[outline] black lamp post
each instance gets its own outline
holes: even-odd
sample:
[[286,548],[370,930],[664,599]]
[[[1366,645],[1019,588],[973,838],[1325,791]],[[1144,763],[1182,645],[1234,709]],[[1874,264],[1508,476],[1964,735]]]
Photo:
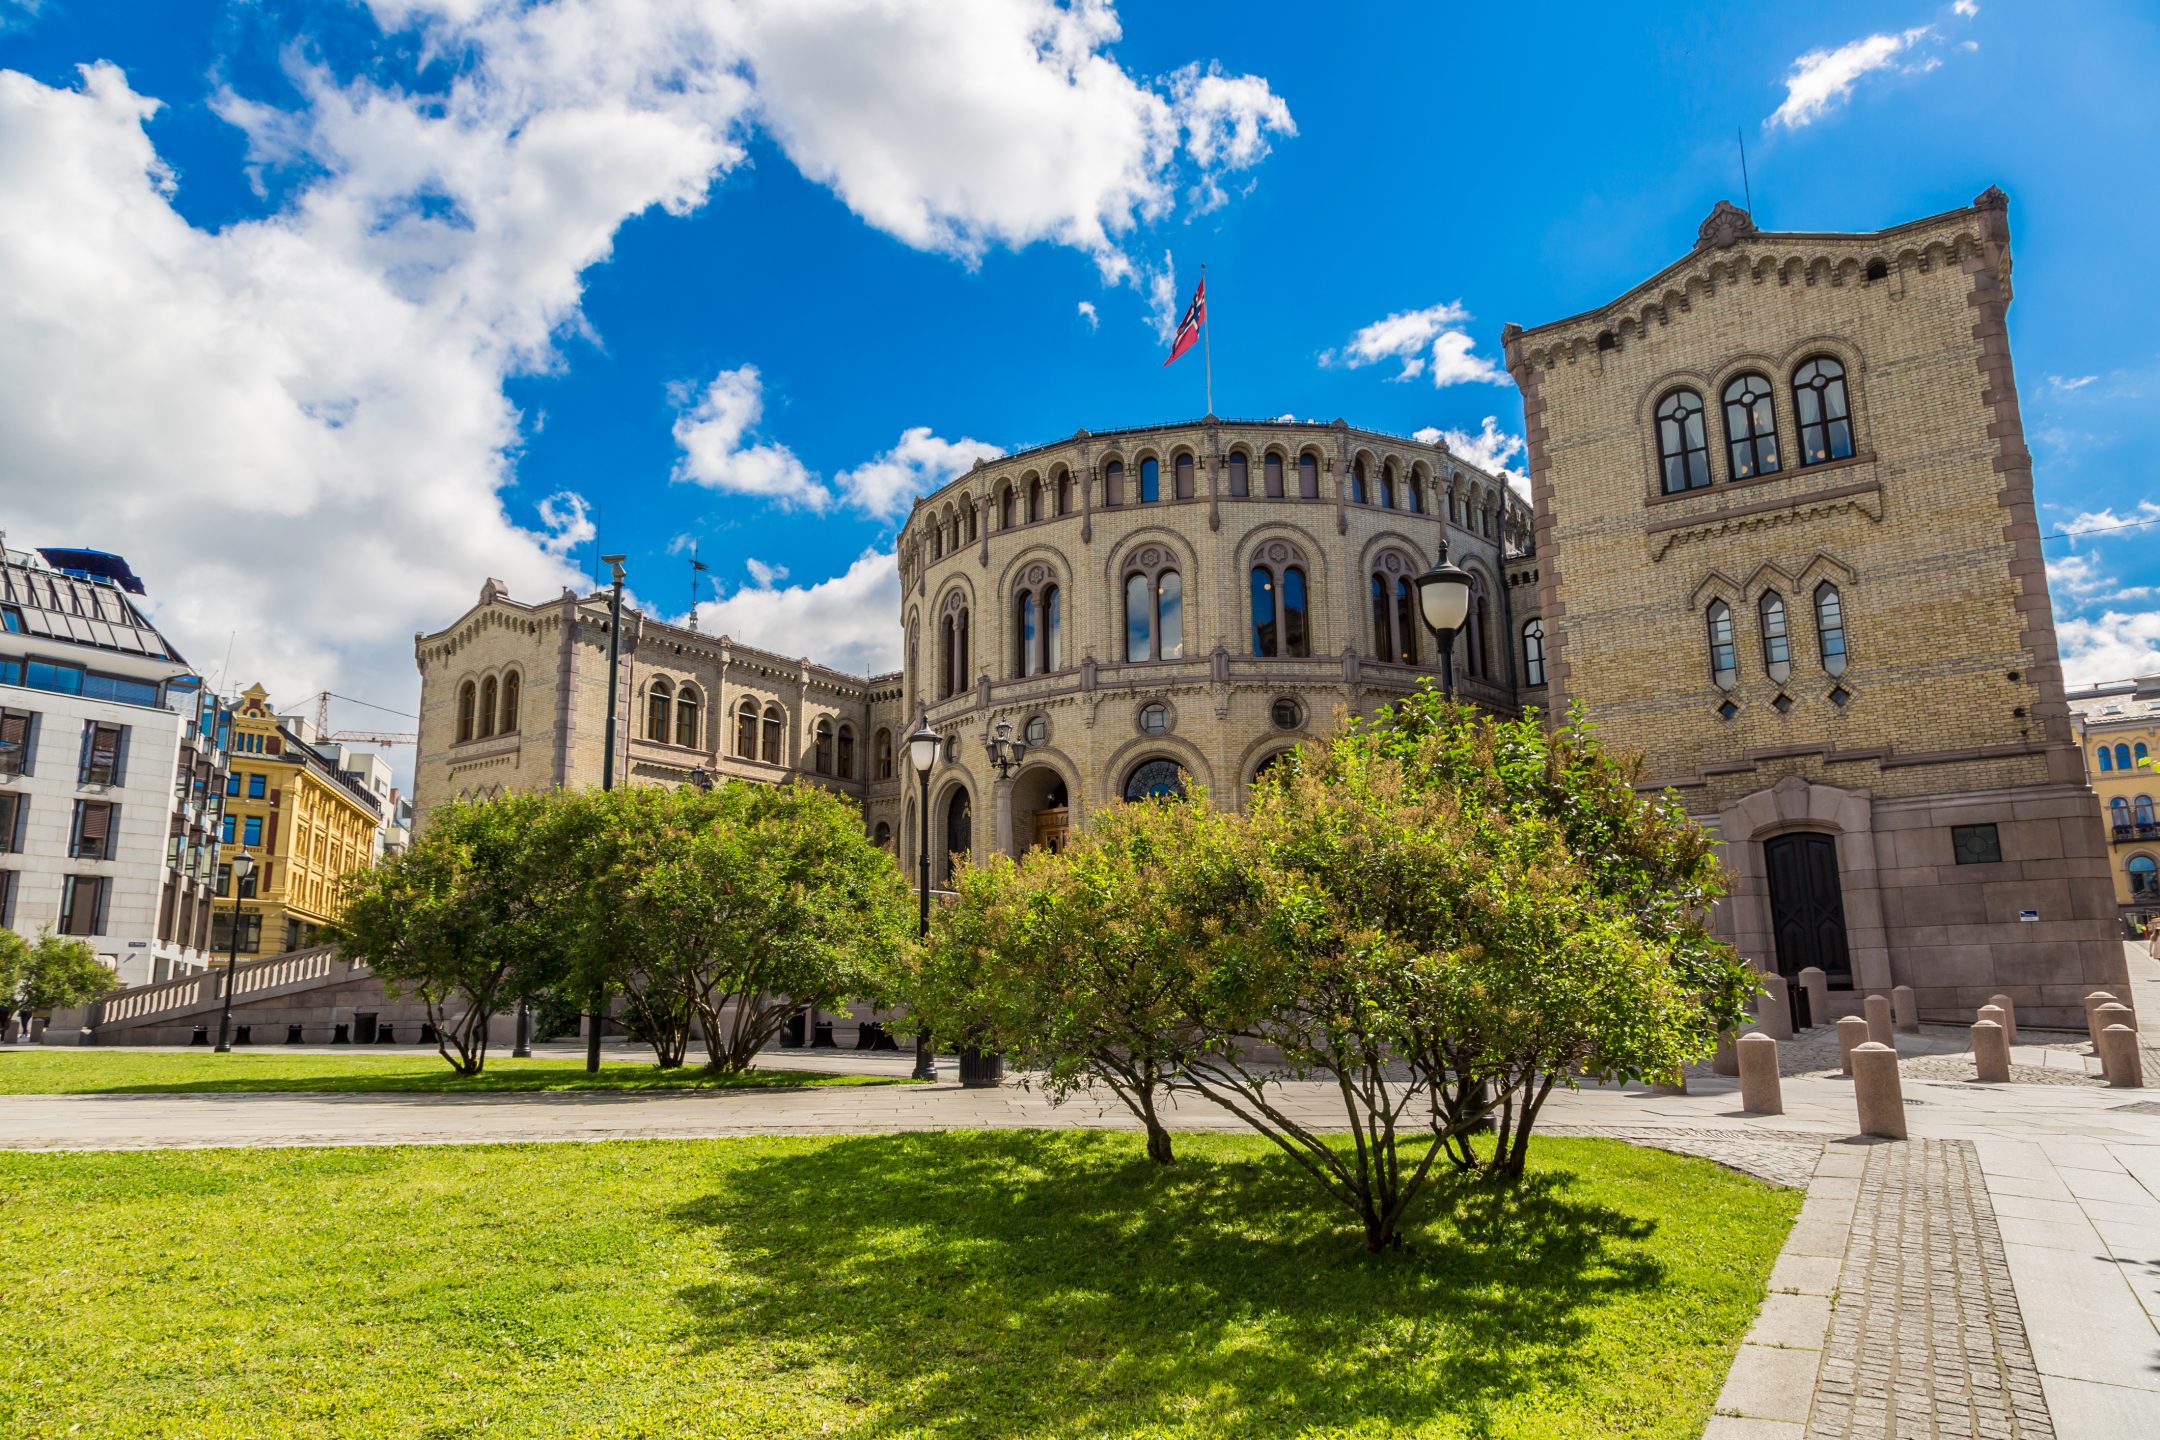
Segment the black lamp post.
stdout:
[[[626,555],[617,554],[600,557],[610,567],[612,576],[608,641],[608,686],[605,705],[602,789],[613,790],[615,780],[619,690],[621,621]],[[587,1016],[588,1031],[586,1069],[587,1073],[598,1073],[601,1062],[601,1029],[604,1016],[604,988],[596,978]]]
[[690,773],[690,779],[693,786],[701,792],[708,793],[714,788],[715,778],[712,772],[704,766],[693,767]]
[[994,728],[994,735],[985,742],[991,763],[997,769],[999,780],[1009,779],[1012,771],[1021,763],[1029,748],[1025,739],[1013,739],[1011,721],[1000,720]]
[[[919,780],[920,841],[919,848],[919,937],[927,938],[929,929],[931,867],[930,852],[929,779],[943,744],[942,736],[929,727],[926,715],[921,726],[907,738],[907,754]],[[928,1029],[918,1030],[916,1054],[912,1077],[919,1080],[934,1080],[938,1077]]]
[[1433,635],[1441,655],[1443,696],[1450,701],[1454,700],[1453,652],[1455,637],[1467,619],[1471,600],[1472,578],[1469,573],[1447,559],[1447,545],[1442,542],[1434,565],[1415,579],[1421,616]]
[[231,1015],[238,957],[242,912],[241,899],[254,872],[256,861],[244,847],[234,860],[231,871],[234,885],[234,906],[229,958],[224,991],[216,1053],[230,1053]]

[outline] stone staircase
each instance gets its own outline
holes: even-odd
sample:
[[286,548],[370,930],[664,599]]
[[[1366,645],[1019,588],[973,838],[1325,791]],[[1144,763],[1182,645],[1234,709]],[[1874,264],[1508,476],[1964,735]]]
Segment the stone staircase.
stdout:
[[[166,981],[123,989],[80,1011],[55,1016],[53,1030],[87,1027],[104,1041],[130,1030],[195,1023],[216,1017],[224,1003],[224,972],[222,967]],[[333,946],[326,945],[240,962],[233,974],[233,1003],[238,1006],[371,977],[367,965],[341,958]]]

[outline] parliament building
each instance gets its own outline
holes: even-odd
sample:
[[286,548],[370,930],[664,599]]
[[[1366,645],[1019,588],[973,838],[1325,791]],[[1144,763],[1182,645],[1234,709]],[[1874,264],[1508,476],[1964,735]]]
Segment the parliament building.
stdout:
[[[1348,714],[1369,715],[1428,679],[1438,664],[1411,582],[1445,550],[1474,580],[1469,618],[1453,649],[1458,695],[1503,713],[1581,705],[1611,747],[1643,756],[1643,785],[1672,793],[1720,839],[1731,888],[1720,929],[1766,972],[1822,967],[1842,1007],[1859,993],[1911,984],[1927,1017],[1960,1018],[2000,991],[2034,1024],[2082,1024],[2082,995],[2124,982],[2107,846],[2065,702],[2005,323],[2012,288],[2006,198],[1992,189],[1968,207],[1870,234],[1768,233],[1722,202],[1680,260],[1598,309],[1502,336],[1524,402],[1532,502],[1447,448],[1348,425],[1224,420],[1090,433],[982,463],[918,501],[897,539],[902,670],[865,678],[626,611],[620,649],[618,783],[817,782],[859,799],[867,831],[913,871],[920,817],[900,741],[924,719],[947,741],[928,796],[933,862],[1054,845],[1101,807],[1199,783],[1219,807],[1238,808],[1255,774]],[[519,601],[491,580],[466,615],[415,642],[423,685],[415,811],[464,795],[601,781],[609,614],[605,593]],[[994,764],[990,742],[1001,731],[1027,746],[1016,764]]]

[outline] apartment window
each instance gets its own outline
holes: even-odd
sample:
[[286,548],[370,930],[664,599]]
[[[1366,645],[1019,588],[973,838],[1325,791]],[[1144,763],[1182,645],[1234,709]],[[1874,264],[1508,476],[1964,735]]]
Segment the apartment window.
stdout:
[[125,727],[90,722],[85,725],[78,783],[87,784],[110,785],[121,783],[124,767]]
[[22,613],[18,607],[11,606],[0,606],[0,627],[11,633],[21,633],[25,629]]
[[1723,600],[1713,600],[1708,608],[1706,615],[1713,682],[1721,689],[1731,689],[1737,680],[1736,650],[1731,612]]
[[239,916],[238,944],[234,944],[234,916],[228,911],[213,916],[211,939],[211,949],[218,954],[229,954],[236,949],[245,955],[260,952],[261,917],[259,913],[244,913]]
[[73,936],[92,936],[102,933],[105,909],[110,883],[105,877],[69,875],[63,879],[60,925],[61,933]]
[[27,809],[27,802],[24,796],[0,792],[0,852],[15,853],[20,851],[22,842],[21,832]]
[[230,814],[223,816],[221,831],[221,844],[230,845],[234,843],[235,837],[236,817]]
[[0,926],[12,925],[14,918],[14,906],[17,883],[17,873],[9,870],[0,870]]
[[1959,865],[1999,863],[2002,858],[1998,828],[1994,823],[1952,826],[1953,851],[1955,863]]
[[263,827],[263,818],[259,816],[248,816],[243,821],[243,845],[250,847],[258,846],[262,843]]
[[117,835],[117,806],[109,802],[85,800],[78,800],[75,804],[69,851],[70,857],[79,859],[100,860],[112,858]]
[[35,719],[33,712],[13,710],[0,710],[0,777],[31,774],[32,739]]
[[266,795],[266,775],[258,773],[247,776],[247,798],[257,800],[264,799]]

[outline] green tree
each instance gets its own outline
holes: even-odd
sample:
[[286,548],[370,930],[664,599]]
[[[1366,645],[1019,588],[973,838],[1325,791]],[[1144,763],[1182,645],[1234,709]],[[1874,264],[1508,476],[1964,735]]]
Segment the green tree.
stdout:
[[[0,927],[0,1011],[12,1011],[29,957],[29,945],[14,930]],[[6,1014],[0,1014],[0,1021],[6,1020]]]
[[821,787],[737,783],[708,792],[643,787],[582,797],[594,819],[586,825],[583,868],[592,876],[584,897],[580,947],[589,965],[628,1000],[632,1023],[654,1046],[662,1064],[681,1064],[693,1030],[703,1038],[709,1068],[725,1073],[744,1070],[799,1006],[834,1009],[881,993],[907,940],[908,892],[890,857],[867,839],[855,804]]
[[[10,991],[18,1005],[38,1015],[86,1005],[107,995],[121,986],[117,976],[98,956],[88,941],[41,931],[36,941],[26,946],[16,937],[18,952]],[[0,953],[0,973],[10,968],[8,959]]]
[[940,914],[910,988],[910,1008],[932,1031],[995,1050],[1034,1075],[1055,1103],[1093,1083],[1107,1087],[1143,1125],[1149,1159],[1164,1165],[1173,1162],[1172,1138],[1161,1122],[1161,1104],[1181,1068],[1204,1044],[1193,1002],[1223,924],[1213,909],[1238,876],[1234,824],[1196,795],[1185,800],[1110,807],[1060,855],[1036,849],[1017,864],[1001,857],[958,876],[956,902]]
[[491,1017],[564,981],[570,964],[569,935],[577,879],[568,865],[563,833],[574,814],[561,794],[537,793],[452,802],[431,812],[428,826],[405,851],[349,878],[335,938],[345,955],[365,963],[388,985],[418,996],[427,1009],[441,1055],[460,1074],[479,1074],[485,1066]]

